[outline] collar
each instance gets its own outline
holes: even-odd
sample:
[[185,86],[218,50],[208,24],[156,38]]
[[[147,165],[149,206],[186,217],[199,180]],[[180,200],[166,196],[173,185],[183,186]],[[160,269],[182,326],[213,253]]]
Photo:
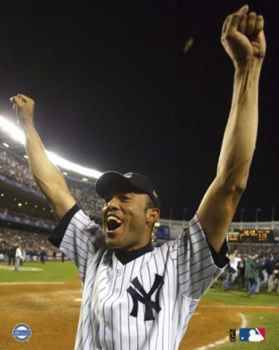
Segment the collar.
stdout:
[[131,251],[127,251],[118,249],[114,249],[115,255],[120,262],[125,265],[127,263],[135,259],[144,254],[153,250],[153,246],[152,243],[148,243],[147,245],[143,247],[136,250]]

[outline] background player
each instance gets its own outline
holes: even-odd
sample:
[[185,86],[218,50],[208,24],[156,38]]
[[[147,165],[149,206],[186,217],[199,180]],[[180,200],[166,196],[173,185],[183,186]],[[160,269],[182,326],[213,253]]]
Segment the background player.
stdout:
[[19,270],[21,263],[24,259],[24,258],[21,245],[18,245],[15,252],[15,264],[14,271],[19,271]]

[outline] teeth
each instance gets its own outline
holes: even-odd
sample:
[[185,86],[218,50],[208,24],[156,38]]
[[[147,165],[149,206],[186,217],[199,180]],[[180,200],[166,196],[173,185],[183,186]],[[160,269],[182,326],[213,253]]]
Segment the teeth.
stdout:
[[110,214],[107,218],[107,222],[112,221],[112,220],[115,221],[120,224],[121,222],[121,220],[115,216],[111,215]]
[[109,231],[113,231],[119,227],[121,226],[122,222],[119,218],[113,215],[108,215],[107,219],[106,220],[107,227]]

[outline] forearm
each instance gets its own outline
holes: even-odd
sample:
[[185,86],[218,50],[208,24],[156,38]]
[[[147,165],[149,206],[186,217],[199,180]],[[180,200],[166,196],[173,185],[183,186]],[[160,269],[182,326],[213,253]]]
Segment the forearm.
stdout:
[[57,189],[59,188],[66,191],[67,189],[67,185],[63,176],[59,169],[50,161],[48,157],[44,146],[39,135],[36,130],[32,122],[23,125],[26,137],[26,153],[27,151],[29,165],[35,181],[43,193],[53,202],[55,202],[55,194]]
[[258,99],[259,81],[261,68],[259,64],[254,62],[247,67],[240,70],[235,70],[233,94],[231,109],[224,135],[217,169],[217,176],[221,175],[228,184],[232,186],[237,186],[242,189],[245,188],[248,178],[250,166],[252,161],[256,143],[258,124]]

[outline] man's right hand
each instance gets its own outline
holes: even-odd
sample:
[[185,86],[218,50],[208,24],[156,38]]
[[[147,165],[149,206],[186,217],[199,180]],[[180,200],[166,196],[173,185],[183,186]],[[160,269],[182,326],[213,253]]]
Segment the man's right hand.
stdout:
[[16,113],[20,120],[20,122],[24,123],[24,125],[28,123],[33,123],[34,114],[35,104],[34,100],[22,94],[17,94],[17,95],[10,98],[10,101],[12,104],[13,109],[15,109]]
[[34,110],[35,103],[31,98],[21,94],[9,98],[18,116],[20,122],[25,129],[26,137],[26,152],[28,156],[28,161],[33,177],[41,191],[43,192],[53,208],[58,218],[62,219],[67,212],[76,204],[76,200],[72,195],[62,173],[58,167],[57,167],[49,160],[43,143],[33,124]]

